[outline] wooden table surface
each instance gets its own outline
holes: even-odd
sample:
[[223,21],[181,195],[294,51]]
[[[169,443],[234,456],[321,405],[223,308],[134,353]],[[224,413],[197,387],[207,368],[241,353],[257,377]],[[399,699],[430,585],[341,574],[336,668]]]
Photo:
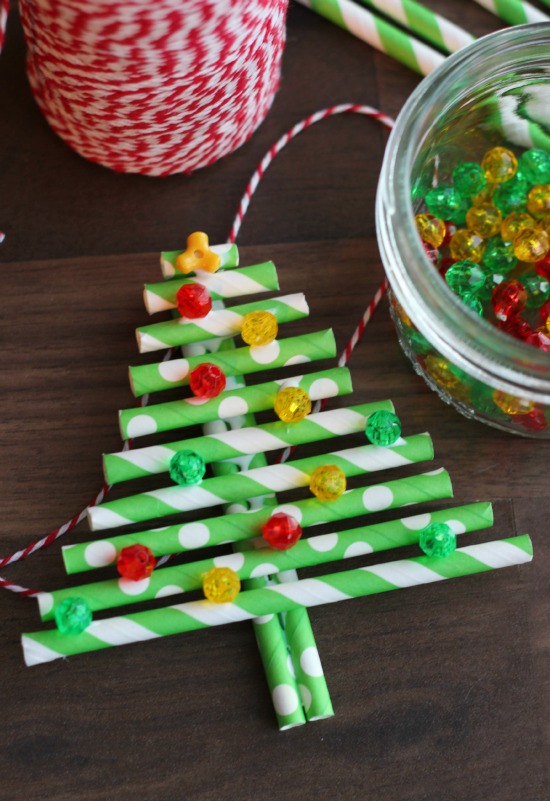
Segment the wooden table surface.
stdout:
[[[74,657],[27,669],[23,663],[19,635],[39,627],[35,602],[4,591],[0,605],[1,679],[0,800],[123,801],[240,798],[406,801],[543,801],[548,798],[550,640],[548,444],[512,437],[464,419],[440,402],[414,373],[398,347],[384,301],[351,358],[355,403],[391,397],[408,433],[430,430],[437,450],[433,467],[445,466],[452,475],[456,503],[494,500],[495,529],[467,537],[472,542],[529,532],[534,540],[535,558],[531,565],[313,609],[311,617],[336,716],[282,733],[278,732],[251,625],[245,623]],[[267,119],[248,144],[206,171],[160,179],[112,173],[75,155],[50,130],[31,98],[24,72],[24,47],[17,14],[11,13],[5,50],[0,59],[0,225],[7,237],[0,250],[2,276],[1,411],[1,552],[7,555],[61,524],[83,508],[102,484],[100,453],[118,449],[117,410],[132,405],[125,365],[138,362],[133,329],[147,320],[141,302],[141,284],[159,279],[157,251],[178,248],[191,230],[207,230],[212,241],[224,241],[248,178],[266,149],[291,125],[309,113],[337,102],[365,102],[395,116],[420,78],[301,7],[290,6],[282,85]],[[380,126],[355,114],[323,121],[297,139],[273,164],[251,205],[239,238],[242,264],[274,259],[284,292],[306,291],[312,318],[288,327],[289,333],[333,326],[341,350],[383,275],[374,234],[374,196],[386,135]],[[66,586],[59,544],[1,572],[5,579],[48,590]],[[429,3],[477,35],[496,29],[500,22],[469,0]],[[83,523],[64,542],[90,539]]]

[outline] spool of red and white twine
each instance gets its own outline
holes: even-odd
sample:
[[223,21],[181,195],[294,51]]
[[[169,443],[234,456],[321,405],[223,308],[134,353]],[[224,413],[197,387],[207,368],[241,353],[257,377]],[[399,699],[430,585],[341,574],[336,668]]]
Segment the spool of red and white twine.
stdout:
[[[63,140],[84,157],[120,172],[133,172],[156,176],[191,171],[208,165],[236,149],[248,139],[267,114],[279,84],[281,59],[284,45],[287,0],[154,0],[20,0],[21,17],[28,49],[27,69],[32,91],[47,121]],[[4,15],[7,0],[0,0]]]

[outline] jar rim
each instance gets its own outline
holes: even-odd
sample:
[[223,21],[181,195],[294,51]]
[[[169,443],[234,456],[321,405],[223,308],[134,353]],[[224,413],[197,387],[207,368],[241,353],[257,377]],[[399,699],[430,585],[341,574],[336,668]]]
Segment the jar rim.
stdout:
[[[517,26],[488,34],[446,58],[442,64],[422,80],[406,102],[398,116],[386,148],[377,194],[376,216],[379,242],[390,284],[400,301],[405,298],[413,300],[419,319],[415,321],[420,329],[425,327],[437,341],[433,343],[443,354],[471,365],[491,375],[517,384],[519,374],[523,386],[550,394],[550,355],[501,331],[468,309],[439,276],[434,282],[434,267],[425,254],[416,228],[411,198],[410,166],[426,131],[425,111],[433,106],[435,96],[446,91],[461,73],[467,74],[474,66],[484,84],[492,76],[483,69],[497,55],[504,57],[509,67],[517,59],[524,47],[542,45],[545,49],[550,72],[550,21]],[[465,83],[464,96],[475,88]]]

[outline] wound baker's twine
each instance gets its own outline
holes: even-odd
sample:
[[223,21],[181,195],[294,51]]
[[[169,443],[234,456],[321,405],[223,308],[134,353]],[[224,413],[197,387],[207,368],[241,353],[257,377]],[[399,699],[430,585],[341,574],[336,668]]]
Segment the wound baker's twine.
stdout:
[[105,0],[20,0],[20,14],[27,44],[27,73],[35,99],[52,128],[64,141],[85,158],[119,172],[130,172],[157,176],[190,171],[210,165],[243,144],[267,115],[279,84],[288,0],[232,0],[226,3],[213,0],[154,0],[125,0],[124,4]]
[[[372,107],[356,104],[341,104],[324,109],[309,116],[295,125],[276,142],[267,152],[256,169],[247,185],[232,225],[228,241],[234,243],[250,204],[251,199],[270,164],[282,149],[299,134],[317,122],[332,116],[347,113],[357,113],[376,120],[390,130],[394,124],[393,120]],[[72,530],[86,515],[89,508],[101,502],[110,489],[109,485],[104,485],[98,494],[88,506],[68,521],[45,536],[10,556],[0,559],[0,567],[4,567],[26,558],[32,554],[52,544],[63,535]],[[347,363],[353,351],[361,339],[367,325],[386,291],[387,283],[384,279],[367,307],[338,360],[338,365],[343,366]],[[0,586],[25,597],[34,597],[42,590],[31,589],[0,578]],[[278,461],[284,462],[295,448],[283,451]],[[131,440],[124,442],[124,449],[131,447]],[[145,406],[148,399],[144,397],[140,405]],[[164,358],[169,358],[170,350]],[[161,564],[160,559],[156,566]]]

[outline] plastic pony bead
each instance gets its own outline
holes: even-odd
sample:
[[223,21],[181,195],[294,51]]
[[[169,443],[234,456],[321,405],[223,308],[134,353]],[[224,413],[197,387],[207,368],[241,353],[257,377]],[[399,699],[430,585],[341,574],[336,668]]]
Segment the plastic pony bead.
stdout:
[[130,546],[123,548],[118,555],[116,566],[119,573],[122,577],[131,581],[139,581],[148,578],[151,574],[154,568],[156,561],[152,551],[147,546],[140,544],[135,544]]
[[446,557],[453,553],[456,547],[456,536],[449,526],[444,523],[432,523],[424,528],[420,533],[419,538],[419,545],[426,555],[432,557]]
[[274,410],[278,417],[284,422],[296,422],[303,419],[311,412],[312,406],[309,396],[302,388],[292,386],[280,389],[274,400]]
[[278,324],[276,316],[268,311],[259,310],[250,312],[244,316],[241,329],[241,336],[244,342],[250,346],[257,347],[266,345],[270,343],[276,338],[278,331]]
[[221,256],[210,249],[208,237],[204,232],[193,232],[187,239],[187,247],[176,259],[176,267],[179,272],[186,274],[199,270],[213,273],[217,271],[221,264]]
[[372,444],[385,447],[394,444],[401,435],[401,423],[397,415],[389,411],[384,410],[380,410],[368,416],[365,433],[367,438]]
[[291,515],[281,512],[277,512],[268,519],[262,528],[262,533],[264,538],[271,547],[278,550],[286,550],[295,545],[302,535],[302,529],[297,520]]
[[172,457],[169,464],[169,474],[171,479],[176,483],[182,486],[191,486],[199,484],[204,476],[206,470],[206,466],[203,458],[195,452],[188,449],[176,452]]
[[212,309],[212,299],[208,289],[200,284],[194,283],[190,283],[182,285],[176,294],[176,302],[178,310],[182,317],[189,319],[197,319],[206,317]]
[[239,577],[236,572],[226,567],[213,567],[203,576],[203,591],[206,599],[214,603],[229,603],[233,601],[239,592],[241,587],[241,583]]
[[333,501],[340,497],[346,489],[346,477],[344,472],[336,465],[323,465],[316,468],[310,476],[310,482],[309,486],[311,491],[319,500],[326,501]]
[[190,389],[195,396],[201,398],[213,398],[220,394],[225,388],[226,384],[226,377],[222,370],[216,365],[211,363],[206,362],[200,364],[190,373],[189,380]]
[[84,631],[90,624],[92,620],[92,613],[86,601],[79,597],[67,597],[55,608],[55,619],[58,630],[63,634],[78,634]]

